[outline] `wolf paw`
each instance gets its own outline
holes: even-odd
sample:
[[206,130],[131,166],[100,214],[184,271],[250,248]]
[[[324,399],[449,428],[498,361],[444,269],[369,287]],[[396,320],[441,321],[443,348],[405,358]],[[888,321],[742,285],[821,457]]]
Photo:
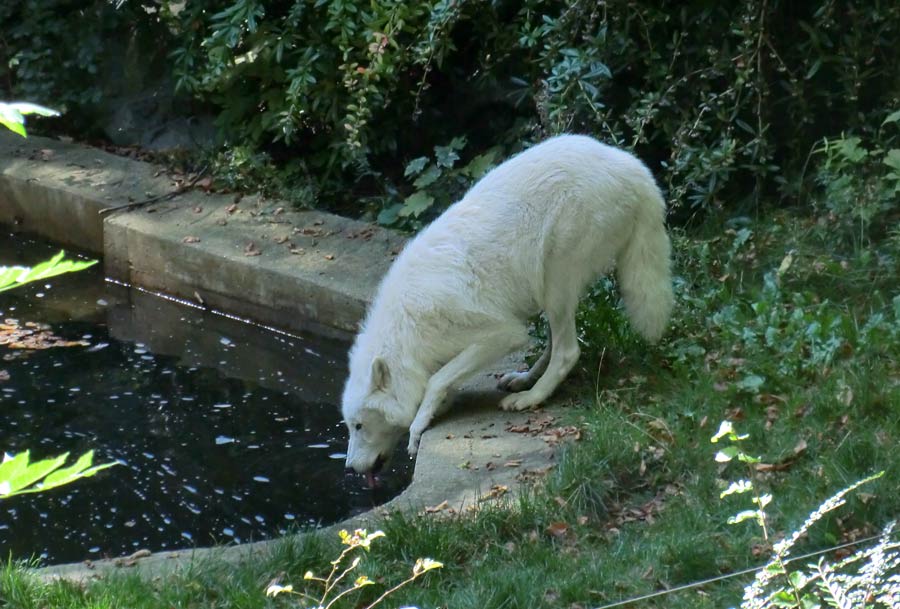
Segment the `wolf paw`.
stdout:
[[499,389],[511,392],[519,392],[530,388],[534,384],[528,372],[519,372],[515,371],[504,374],[499,380],[497,386]]
[[421,438],[421,434],[411,433],[407,449],[410,457],[415,457],[418,451],[419,446]]
[[502,410],[509,411],[522,411],[539,405],[542,400],[536,398],[528,392],[517,393],[506,396],[501,400],[499,405]]

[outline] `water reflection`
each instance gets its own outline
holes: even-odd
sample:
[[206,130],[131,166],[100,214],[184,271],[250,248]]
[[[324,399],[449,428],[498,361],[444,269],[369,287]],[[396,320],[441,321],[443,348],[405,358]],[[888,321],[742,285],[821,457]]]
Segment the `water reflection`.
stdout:
[[[39,554],[52,563],[127,554],[143,548],[154,550],[267,538],[301,525],[332,522],[387,500],[408,483],[409,469],[402,455],[394,460],[404,468],[386,477],[388,485],[372,494],[360,479],[343,474],[345,433],[336,404],[344,376],[347,344],[338,340],[276,334],[105,282],[96,267],[76,275],[60,277],[0,295],[0,319],[47,323],[58,338],[84,345],[36,350],[15,350],[0,346],[0,389],[0,448],[10,453],[30,449],[34,458],[95,449],[98,462],[119,458],[125,465],[48,494],[18,497],[0,502],[0,549],[20,558]],[[0,236],[0,264],[33,264],[55,252],[43,245]]]

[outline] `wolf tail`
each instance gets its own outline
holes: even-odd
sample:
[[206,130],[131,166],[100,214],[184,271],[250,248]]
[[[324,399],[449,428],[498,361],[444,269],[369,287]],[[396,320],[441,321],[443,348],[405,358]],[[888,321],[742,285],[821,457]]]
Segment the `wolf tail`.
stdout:
[[655,342],[664,334],[674,303],[671,272],[671,246],[664,224],[665,204],[656,185],[651,183],[642,194],[636,206],[636,219],[632,235],[617,257],[617,277],[628,318],[635,329],[648,341]]

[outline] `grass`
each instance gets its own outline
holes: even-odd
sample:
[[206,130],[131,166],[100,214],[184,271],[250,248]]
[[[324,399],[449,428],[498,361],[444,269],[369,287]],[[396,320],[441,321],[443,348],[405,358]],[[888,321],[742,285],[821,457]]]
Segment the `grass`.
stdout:
[[[583,440],[566,448],[556,469],[537,487],[506,505],[489,505],[476,514],[449,516],[393,514],[380,523],[386,534],[365,557],[359,570],[381,584],[365,588],[344,607],[356,607],[407,576],[416,557],[432,557],[446,565],[390,597],[385,606],[476,608],[593,607],[766,563],[770,550],[754,524],[726,525],[726,518],[747,507],[747,496],[718,499],[723,483],[739,475],[714,461],[710,439],[721,420],[730,419],[749,437],[742,449],[761,457],[768,467],[757,473],[757,485],[776,497],[768,510],[776,540],[796,529],[822,500],[856,480],[883,469],[886,476],[858,492],[843,509],[821,521],[797,549],[797,554],[874,534],[900,513],[900,463],[895,454],[900,441],[900,240],[888,233],[875,242],[845,239],[829,220],[779,213],[758,222],[741,221],[724,230],[722,222],[675,236],[679,304],[669,337],[659,347],[648,348],[632,337],[613,308],[611,283],[600,284],[581,314],[585,345],[581,369],[561,391],[560,399],[573,402],[567,416],[583,429]],[[266,559],[237,567],[211,562],[163,580],[143,580],[125,574],[84,585],[38,583],[17,563],[0,570],[0,607],[77,609],[305,606],[290,598],[265,598],[264,589],[271,580],[300,587],[307,569],[323,573],[339,552],[339,540],[316,537],[283,541]],[[634,607],[703,608],[737,606],[749,575],[629,605]]]

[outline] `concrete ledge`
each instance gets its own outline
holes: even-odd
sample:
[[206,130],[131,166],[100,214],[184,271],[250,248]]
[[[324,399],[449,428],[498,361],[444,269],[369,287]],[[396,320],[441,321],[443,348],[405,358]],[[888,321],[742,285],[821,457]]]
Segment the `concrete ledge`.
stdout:
[[300,330],[329,328],[353,333],[380,279],[404,243],[403,235],[368,224],[320,212],[288,210],[277,201],[188,191],[169,200],[132,211],[100,215],[102,209],[172,192],[178,187],[159,167],[71,144],[35,137],[23,139],[13,134],[0,134],[0,221],[103,256],[107,275],[129,284],[163,292],[284,329]]

